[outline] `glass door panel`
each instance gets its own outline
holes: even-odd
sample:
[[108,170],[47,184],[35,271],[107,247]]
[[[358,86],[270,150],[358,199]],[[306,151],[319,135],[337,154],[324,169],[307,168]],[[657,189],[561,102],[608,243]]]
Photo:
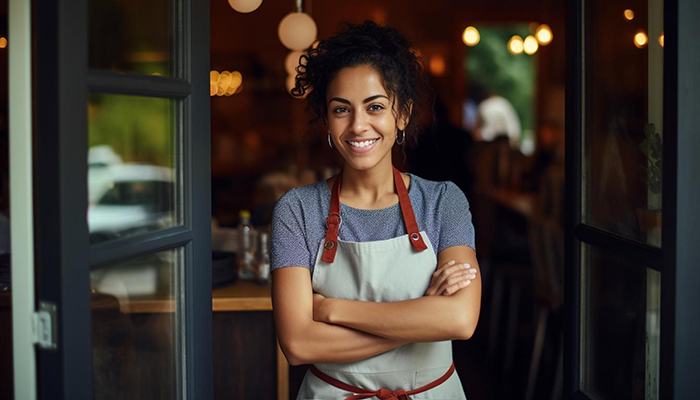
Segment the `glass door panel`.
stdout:
[[181,398],[180,384],[183,364],[179,358],[183,339],[180,334],[184,318],[179,312],[183,309],[179,301],[182,295],[183,249],[174,249],[138,257],[128,261],[102,267],[91,272],[91,309],[93,376],[94,399],[132,399],[143,398],[174,399]]
[[151,0],[147,1],[131,0],[121,1],[89,0],[89,69],[107,69],[112,71],[173,77],[173,2],[169,0]]
[[661,216],[663,112],[663,0],[585,0],[584,40],[583,137],[582,215],[585,223],[650,245],[661,247]]
[[653,400],[658,399],[659,378],[660,312],[660,281],[661,275],[658,271],[635,264],[622,257],[601,251],[591,246],[583,244],[581,249],[582,259],[581,277],[582,289],[581,307],[580,356],[581,364],[580,387],[591,399],[612,400],[638,399]]
[[182,224],[180,213],[181,206],[176,195],[180,186],[175,145],[176,138],[174,114],[175,100],[148,97],[101,94],[93,94],[89,96],[88,117],[89,148],[88,155],[88,193],[89,199],[88,220],[91,245],[146,233]]

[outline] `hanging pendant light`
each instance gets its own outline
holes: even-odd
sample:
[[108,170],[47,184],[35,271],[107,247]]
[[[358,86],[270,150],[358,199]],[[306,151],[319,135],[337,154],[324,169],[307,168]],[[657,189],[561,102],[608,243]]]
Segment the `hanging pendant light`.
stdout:
[[316,39],[317,33],[317,27],[312,17],[302,11],[301,0],[296,0],[296,12],[288,13],[281,21],[278,28],[278,36],[283,45],[289,49],[295,51],[304,50],[313,44]]
[[305,53],[301,51],[292,51],[288,53],[285,59],[285,69],[289,75],[296,76],[296,69],[300,64],[300,57]]
[[249,13],[256,10],[261,4],[263,0],[228,0],[229,5],[236,11],[243,13]]

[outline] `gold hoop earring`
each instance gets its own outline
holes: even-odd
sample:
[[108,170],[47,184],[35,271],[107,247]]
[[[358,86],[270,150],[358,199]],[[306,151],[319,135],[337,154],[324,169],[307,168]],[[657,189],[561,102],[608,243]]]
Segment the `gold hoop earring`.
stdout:
[[401,135],[401,140],[398,139],[398,135],[397,134],[396,142],[397,144],[402,145],[404,144],[405,140],[405,131],[399,130],[399,132],[402,136]]
[[328,138],[328,143],[330,148],[333,148],[332,141],[330,133],[328,133],[327,140]]

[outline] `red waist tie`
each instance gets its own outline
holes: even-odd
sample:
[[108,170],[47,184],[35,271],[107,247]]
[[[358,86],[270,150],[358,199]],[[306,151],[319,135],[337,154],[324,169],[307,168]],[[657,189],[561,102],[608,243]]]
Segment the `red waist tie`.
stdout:
[[347,384],[325,374],[313,365],[310,366],[311,372],[320,379],[327,383],[340,389],[348,391],[356,394],[348,397],[344,400],[352,400],[367,399],[375,396],[382,400],[410,400],[409,395],[425,392],[438,386],[446,381],[455,371],[454,362],[445,374],[436,380],[421,387],[408,391],[400,390],[392,391],[388,389],[381,389],[372,391],[360,388]]

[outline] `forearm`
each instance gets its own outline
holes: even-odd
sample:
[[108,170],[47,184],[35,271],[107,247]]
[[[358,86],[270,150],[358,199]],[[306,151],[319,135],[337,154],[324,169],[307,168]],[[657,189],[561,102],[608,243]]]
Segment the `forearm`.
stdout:
[[340,363],[365,359],[401,346],[404,342],[392,340],[345,327],[319,322],[313,320],[313,305],[310,272],[304,268],[282,268],[272,272],[272,295],[275,323],[280,345],[288,360],[292,365],[326,362]]
[[338,363],[358,361],[383,353],[401,346],[408,342],[394,340],[363,332],[347,327],[314,321],[303,324],[303,328],[294,334],[288,336],[286,340],[281,340],[281,345],[290,363],[294,365],[320,363]]
[[[397,302],[369,302],[339,299],[326,299],[327,312],[319,314],[322,321],[351,328],[389,339],[411,342],[436,341],[459,339],[469,339],[475,327],[475,321],[478,317],[478,307],[469,307],[463,308],[456,298],[460,293],[451,296],[428,296],[410,300]],[[467,288],[461,292],[467,291],[473,288]]]

